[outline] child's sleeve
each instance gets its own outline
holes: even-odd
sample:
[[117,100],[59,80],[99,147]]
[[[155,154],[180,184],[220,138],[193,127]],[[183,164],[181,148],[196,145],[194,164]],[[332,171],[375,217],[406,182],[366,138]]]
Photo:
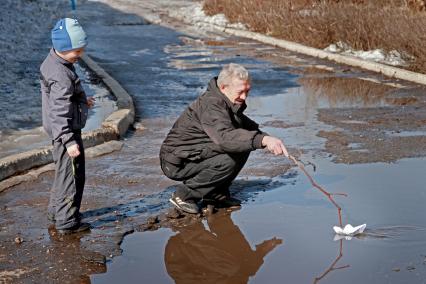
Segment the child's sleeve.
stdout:
[[73,94],[74,90],[74,85],[71,79],[67,77],[63,77],[55,81],[51,86],[50,96],[52,101],[51,110],[49,114],[51,123],[53,138],[55,140],[61,140],[64,145],[68,148],[72,145],[76,144],[72,130],[72,121],[73,117],[72,104],[71,98]]

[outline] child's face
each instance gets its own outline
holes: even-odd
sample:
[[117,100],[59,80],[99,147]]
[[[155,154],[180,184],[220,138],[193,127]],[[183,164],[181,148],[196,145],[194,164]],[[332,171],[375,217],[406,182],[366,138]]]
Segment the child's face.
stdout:
[[69,50],[71,51],[58,52],[57,50],[57,54],[64,59],[71,63],[76,63],[81,56],[82,56],[84,52],[84,48],[78,48],[80,49]]

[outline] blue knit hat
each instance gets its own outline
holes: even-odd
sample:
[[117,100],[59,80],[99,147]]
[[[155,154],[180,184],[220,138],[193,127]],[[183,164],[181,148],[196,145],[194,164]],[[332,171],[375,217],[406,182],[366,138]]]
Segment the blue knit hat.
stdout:
[[76,19],[67,18],[63,18],[58,21],[53,29],[52,28],[51,34],[52,42],[54,49],[60,52],[67,51],[84,47],[88,44],[86,34],[83,29],[79,23]]

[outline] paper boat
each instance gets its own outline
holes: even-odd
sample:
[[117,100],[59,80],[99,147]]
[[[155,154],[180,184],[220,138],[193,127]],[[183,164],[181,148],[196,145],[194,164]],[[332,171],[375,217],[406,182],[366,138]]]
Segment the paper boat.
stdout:
[[366,224],[364,224],[354,227],[350,224],[348,224],[343,228],[342,228],[338,226],[334,226],[333,228],[336,234],[344,236],[355,236],[355,235],[363,233],[366,227]]

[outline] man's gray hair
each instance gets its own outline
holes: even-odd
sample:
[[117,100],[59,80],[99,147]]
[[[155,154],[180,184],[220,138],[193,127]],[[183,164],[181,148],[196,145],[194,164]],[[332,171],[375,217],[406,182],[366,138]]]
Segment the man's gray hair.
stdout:
[[246,81],[250,81],[250,77],[248,72],[246,68],[241,65],[233,63],[224,66],[220,73],[219,74],[217,82],[218,87],[222,86],[226,86],[230,84],[233,79],[238,79]]

